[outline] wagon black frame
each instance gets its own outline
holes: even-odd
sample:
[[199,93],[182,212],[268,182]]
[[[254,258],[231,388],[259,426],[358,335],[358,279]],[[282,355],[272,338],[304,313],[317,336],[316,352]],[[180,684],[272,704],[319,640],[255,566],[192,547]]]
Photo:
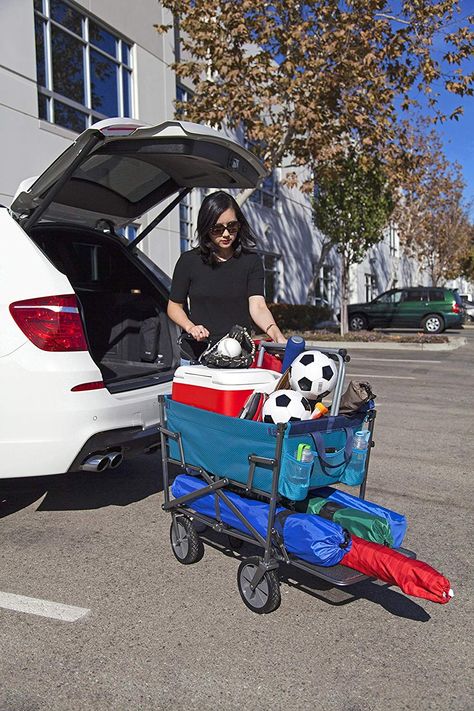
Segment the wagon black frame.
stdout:
[[[231,538],[252,544],[264,550],[250,584],[251,589],[256,589],[268,571],[278,570],[280,563],[290,564],[335,586],[344,587],[369,579],[366,575],[340,564],[328,567],[313,564],[288,554],[283,541],[275,526],[276,508],[282,497],[278,493],[283,438],[287,424],[278,424],[274,458],[262,457],[254,453],[249,453],[249,476],[245,484],[227,477],[220,477],[185,461],[184,451],[180,432],[171,431],[166,426],[165,396],[161,395],[159,399],[161,444],[164,497],[162,508],[172,514],[172,527],[177,525],[177,518],[182,515],[194,522],[210,527],[214,531],[227,534]],[[268,524],[265,538],[261,535],[228,497],[224,489],[229,486],[247,493],[256,494],[269,500]],[[208,486],[172,500],[170,494],[169,464],[180,466],[186,473],[202,478]],[[331,349],[317,348],[338,363],[338,374],[331,409],[331,417],[338,414],[345,374],[345,365],[350,359],[345,349]],[[204,495],[212,493],[216,495],[216,518],[192,510],[192,502]],[[272,469],[272,484],[270,493],[253,487],[253,476],[256,465]],[[247,534],[223,522],[221,518],[218,504],[219,500],[225,503],[246,528]],[[369,447],[365,464],[364,478],[359,488],[359,497],[364,499],[370,458],[371,447]],[[282,350],[284,346],[264,343],[260,349],[257,365],[261,365],[265,349],[273,352]],[[169,457],[167,444],[169,439],[175,440],[179,446],[180,460]],[[376,413],[374,409],[369,411],[366,416],[370,433],[369,443],[373,446],[373,436]],[[179,530],[175,528],[175,538]]]

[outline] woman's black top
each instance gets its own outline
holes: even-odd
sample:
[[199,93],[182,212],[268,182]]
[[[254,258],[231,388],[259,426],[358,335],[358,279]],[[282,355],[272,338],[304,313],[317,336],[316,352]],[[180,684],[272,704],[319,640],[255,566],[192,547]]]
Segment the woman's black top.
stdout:
[[232,326],[238,324],[251,329],[252,322],[249,311],[248,297],[255,295],[264,295],[264,271],[260,257],[255,253],[243,252],[237,257],[233,256],[229,260],[212,265],[208,265],[203,262],[198,249],[193,249],[182,254],[175,265],[170,296],[170,301],[186,305],[189,296],[189,316],[195,325],[203,324],[209,331],[213,340],[220,338],[226,334]]

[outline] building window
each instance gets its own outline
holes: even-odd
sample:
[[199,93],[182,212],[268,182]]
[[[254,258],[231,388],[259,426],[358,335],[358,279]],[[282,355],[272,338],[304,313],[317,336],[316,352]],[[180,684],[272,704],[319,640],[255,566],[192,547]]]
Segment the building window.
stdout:
[[134,241],[138,235],[138,230],[139,232],[140,225],[136,224],[131,224],[117,229],[117,234],[118,234],[125,238],[130,242]]
[[389,252],[391,257],[396,257],[398,250],[398,238],[397,231],[394,225],[391,222],[388,228],[388,236]]
[[276,178],[275,172],[265,178],[260,189],[254,191],[250,197],[250,200],[254,203],[272,209],[277,209],[278,205],[278,182]]
[[[176,85],[176,101],[178,102],[187,103],[192,101],[193,96],[193,92],[180,83],[178,82]],[[184,111],[181,107],[176,109],[175,113],[177,118],[183,118],[184,114]]]
[[376,289],[376,279],[374,275],[370,273],[365,273],[365,302],[371,301],[374,297]]
[[319,278],[317,279],[315,289],[315,298],[314,296],[315,305],[322,306],[332,306],[334,302],[335,281],[334,276],[334,270],[332,266],[327,265],[323,265],[320,270]]
[[187,251],[191,248],[191,244],[193,237],[193,235],[192,204],[191,206],[190,193],[183,198],[179,204],[179,217],[180,239],[180,246],[181,252]]
[[96,121],[109,117],[128,117],[132,115],[132,83],[131,44],[90,18],[71,4],[62,0],[34,0],[39,118],[80,133]]
[[259,255],[262,260],[264,271],[265,298],[268,303],[274,303],[277,301],[279,289],[279,262],[281,259],[281,255],[276,253],[264,252],[259,252]]

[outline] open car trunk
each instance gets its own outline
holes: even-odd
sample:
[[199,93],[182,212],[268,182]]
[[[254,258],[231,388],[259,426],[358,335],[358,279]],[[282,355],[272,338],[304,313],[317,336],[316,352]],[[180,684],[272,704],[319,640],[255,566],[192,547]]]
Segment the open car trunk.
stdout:
[[81,305],[83,321],[91,355],[101,371],[104,382],[110,391],[121,391],[153,385],[170,379],[179,362],[176,343],[177,329],[166,316],[167,296],[165,288],[148,270],[140,268],[140,263],[116,237],[85,228],[75,228],[69,225],[44,225],[33,229],[31,237],[57,268],[67,276],[73,287]]

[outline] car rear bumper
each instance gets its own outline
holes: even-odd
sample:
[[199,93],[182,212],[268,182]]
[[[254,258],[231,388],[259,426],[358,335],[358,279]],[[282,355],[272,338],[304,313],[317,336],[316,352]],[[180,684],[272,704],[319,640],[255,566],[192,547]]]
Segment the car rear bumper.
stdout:
[[160,444],[159,425],[155,424],[145,428],[135,427],[115,429],[97,433],[90,437],[81,449],[72,463],[68,471],[71,472],[79,471],[85,460],[95,454],[99,454],[107,452],[120,452],[125,459],[144,453],[149,453],[157,448]]
[[461,328],[465,320],[464,316],[463,314],[447,313],[442,315],[445,320],[446,328]]

